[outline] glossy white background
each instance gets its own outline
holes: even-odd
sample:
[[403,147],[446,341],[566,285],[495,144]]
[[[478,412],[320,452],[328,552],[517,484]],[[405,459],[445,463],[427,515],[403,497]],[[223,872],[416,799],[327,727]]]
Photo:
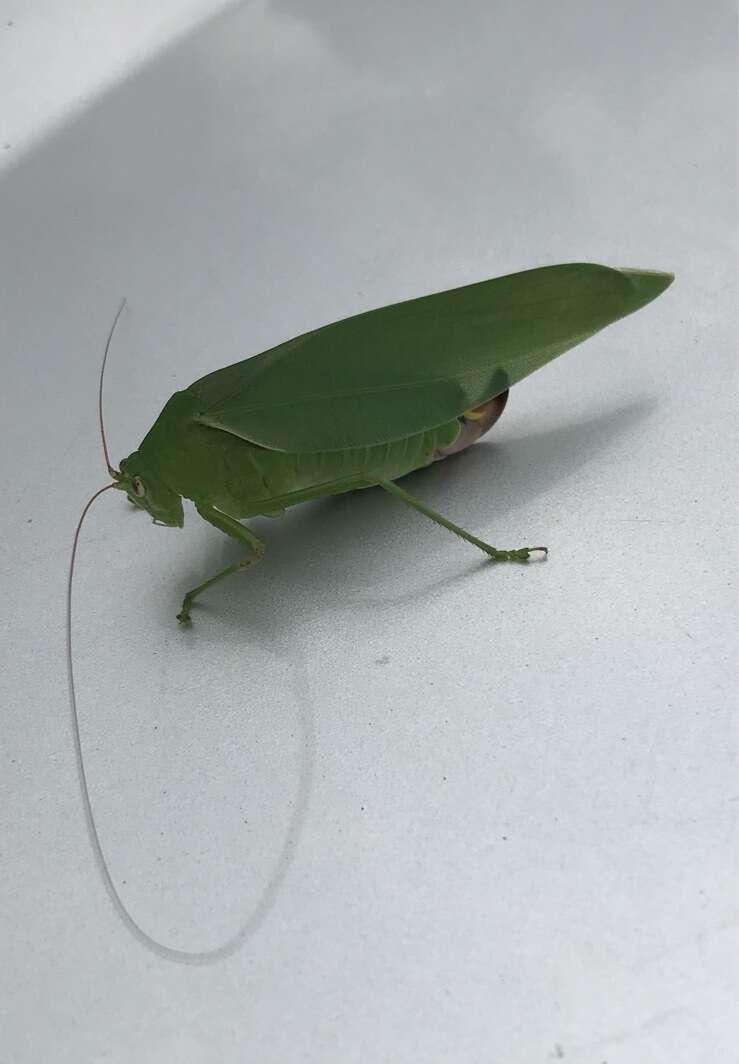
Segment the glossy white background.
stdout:
[[[7,119],[23,136],[0,172],[3,636],[2,672],[0,1061],[170,1062],[531,1064],[564,1058],[577,1064],[697,1064],[734,1059],[736,806],[735,679],[735,17],[731,4],[558,2],[313,3],[240,4],[135,63],[148,29],[132,18],[127,47],[109,60],[131,76],[86,80],[86,103]],[[489,443],[409,478],[412,492],[500,547],[541,540],[552,549],[546,564],[491,568],[463,544],[377,491],[314,503],[253,526],[268,540],[268,559],[250,575],[213,589],[184,633],[174,620],[182,593],[239,551],[189,512],[184,532],[157,528],[110,492],[97,505],[84,532],[74,605],[80,711],[94,804],[113,873],[136,918],[157,938],[184,949],[208,949],[248,924],[241,950],[214,966],[177,966],[146,951],[121,927],[101,886],[85,833],[70,735],[64,662],[64,592],[70,537],[82,503],[105,480],[95,415],[96,376],[105,335],[121,294],[128,297],[107,380],[106,419],[115,458],[133,450],[171,392],[205,372],[332,319],[384,303],[534,265],[575,259],[674,270],[678,280],[660,300],[519,385]],[[5,38],[37,7],[36,34],[55,32],[40,3],[11,12]],[[71,84],[87,49],[64,48]]]

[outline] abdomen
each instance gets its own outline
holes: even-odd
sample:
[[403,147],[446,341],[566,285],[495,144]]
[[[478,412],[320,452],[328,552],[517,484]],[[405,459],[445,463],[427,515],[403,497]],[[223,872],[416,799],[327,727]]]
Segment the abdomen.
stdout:
[[[271,500],[281,507],[291,504],[290,495],[297,495],[295,503],[315,495],[336,493],[358,487],[369,486],[375,477],[394,479],[429,463],[437,450],[454,440],[459,430],[459,423],[455,421],[439,428],[386,444],[340,451],[308,453],[289,453],[272,451],[250,445],[249,462],[258,470],[262,488],[258,498],[243,499],[243,503],[254,513],[254,503],[262,504],[266,510]],[[246,510],[241,516],[248,516]]]

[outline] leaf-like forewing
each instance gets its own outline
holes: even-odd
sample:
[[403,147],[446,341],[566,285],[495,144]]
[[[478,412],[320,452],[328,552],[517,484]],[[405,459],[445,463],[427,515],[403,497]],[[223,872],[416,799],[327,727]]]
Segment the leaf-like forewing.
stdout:
[[593,264],[567,264],[531,270],[384,307],[319,328],[245,361],[212,373],[191,387],[199,399],[198,421],[271,449],[293,452],[330,451],[390,442],[441,425],[494,396],[601,329],[647,304],[671,283],[673,275],[651,271],[621,270]]

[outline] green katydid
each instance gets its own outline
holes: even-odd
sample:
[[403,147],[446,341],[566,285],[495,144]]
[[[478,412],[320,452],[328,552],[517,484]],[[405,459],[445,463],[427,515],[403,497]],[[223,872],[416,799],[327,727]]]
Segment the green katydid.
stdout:
[[200,516],[247,548],[247,556],[207,579],[185,596],[178,619],[187,623],[194,598],[229,574],[247,569],[262,557],[265,546],[241,520],[274,513],[309,499],[377,485],[488,554],[493,561],[525,561],[542,546],[499,550],[426,507],[395,482],[405,474],[469,445],[499,417],[510,387],[560,354],[654,299],[673,281],[670,273],[615,269],[593,264],[564,264],[525,271],[370,311],[314,330],[253,357],[214,372],[172,396],[137,450],[110,471],[116,486],[158,523],[178,527],[183,525],[182,497],[192,500]]
[[127,927],[144,945],[170,960],[202,964],[230,954],[244,938],[248,924],[222,947],[201,953],[169,948],[151,937],[130,914],[112,879],[97,831],[84,768],[72,664],[72,582],[78,539],[84,518],[95,498],[112,486],[122,490],[157,523],[179,527],[183,524],[182,497],[192,500],[200,516],[248,548],[248,556],[210,577],[186,595],[178,619],[188,622],[193,599],[228,575],[252,566],[264,553],[263,543],[241,521],[322,496],[376,485],[485,552],[493,561],[524,561],[544,547],[495,548],[433,511],[395,482],[405,474],[468,447],[499,418],[512,385],[606,326],[648,304],[671,284],[672,274],[585,264],[568,264],[531,270],[370,311],[316,330],[205,377],[172,396],[139,447],[114,470],[109,459],[102,419],[103,374],[120,307],[108,337],[100,375],[98,399],[104,454],[112,482],[95,494],[84,508],[75,532],[67,588],[67,659],[74,742],[86,822],[98,866],[112,903]]

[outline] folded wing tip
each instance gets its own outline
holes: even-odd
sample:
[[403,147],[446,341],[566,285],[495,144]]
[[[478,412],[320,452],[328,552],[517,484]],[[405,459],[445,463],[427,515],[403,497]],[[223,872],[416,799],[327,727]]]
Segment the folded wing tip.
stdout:
[[673,283],[676,275],[672,272],[631,268],[621,268],[620,272],[628,277],[634,287],[638,302],[638,307],[643,306],[658,297]]

